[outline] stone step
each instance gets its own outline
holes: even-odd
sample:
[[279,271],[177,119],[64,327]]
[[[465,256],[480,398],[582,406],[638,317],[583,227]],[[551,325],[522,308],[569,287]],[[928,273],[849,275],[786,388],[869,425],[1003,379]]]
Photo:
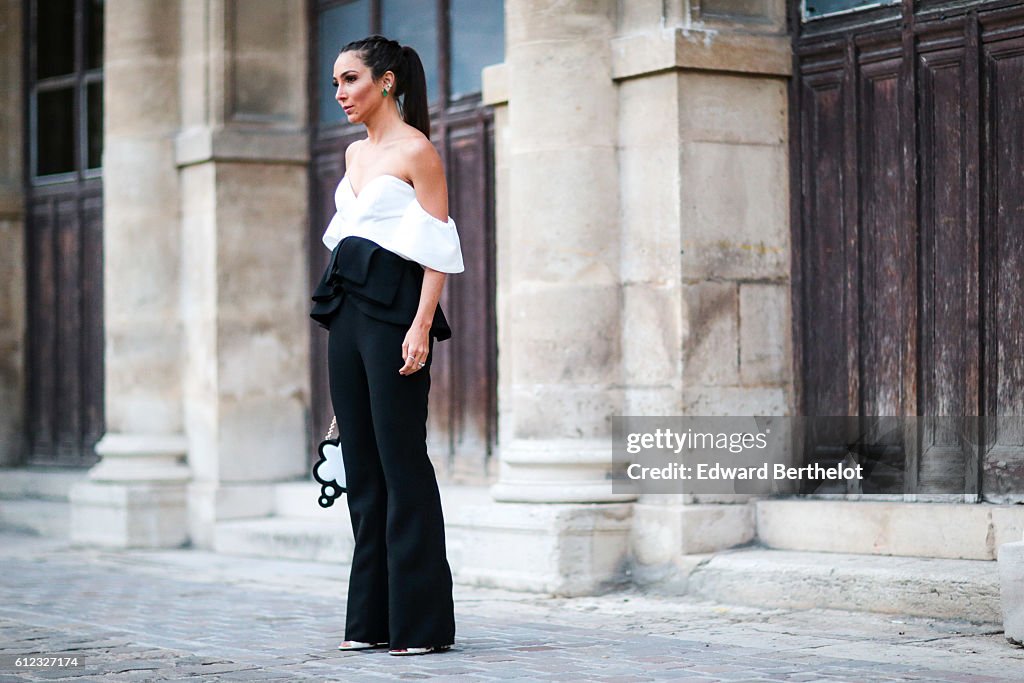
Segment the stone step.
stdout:
[[314,561],[349,564],[354,544],[351,527],[347,515],[333,514],[320,519],[272,517],[218,522],[215,529],[214,548],[216,552],[228,555]]
[[0,530],[17,532],[57,538],[68,538],[70,525],[70,505],[67,501],[51,500],[17,499],[0,499]]
[[88,469],[25,467],[19,468],[0,468],[0,499],[34,499],[68,501],[68,492],[75,483],[87,479]]
[[[324,511],[324,517],[319,520],[313,517],[272,517],[219,522],[216,526],[214,538],[214,551],[224,555],[328,562],[346,565],[350,563],[354,542],[348,515]],[[466,544],[462,525],[449,522],[446,514],[446,549],[452,572],[459,573]]]
[[[311,480],[279,484],[274,487],[274,508],[277,514],[272,517],[217,522],[213,548],[220,553],[231,555],[349,563],[354,543],[346,500],[343,494],[330,508],[324,509],[316,503],[320,486]],[[491,502],[488,486],[441,486],[440,491],[446,523],[447,556],[454,572],[459,570],[464,545],[460,529],[477,506]]]
[[[331,508],[325,509],[320,507],[317,502],[320,490],[319,484],[311,479],[307,481],[288,482],[274,485],[274,508],[276,516],[285,517],[306,517],[319,518],[335,509],[347,510],[347,502],[344,495],[337,499]],[[445,517],[461,515],[464,508],[492,502],[488,486],[444,485],[439,488]]]
[[74,484],[86,479],[88,470],[80,468],[19,467],[15,468],[0,468],[0,530],[13,531],[57,538],[68,538],[70,526],[70,506],[68,500],[69,491]]
[[746,548],[712,554],[689,574],[688,593],[694,596],[728,604],[795,609],[824,608],[993,623],[1001,622],[999,574],[996,561],[964,560],[776,550],[760,548]]
[[277,516],[284,517],[296,517],[319,518],[337,508],[345,510],[345,518],[347,522],[347,503],[343,495],[335,501],[331,508],[325,509],[320,507],[317,501],[320,494],[320,484],[311,479],[307,481],[289,482],[274,486],[274,509]]
[[871,501],[801,500],[764,500],[756,502],[756,534],[760,543],[771,548],[788,550],[860,554],[895,555],[953,559],[994,560],[999,546],[1005,543],[1021,541],[1024,536],[1024,505],[998,505],[930,502],[914,503]]

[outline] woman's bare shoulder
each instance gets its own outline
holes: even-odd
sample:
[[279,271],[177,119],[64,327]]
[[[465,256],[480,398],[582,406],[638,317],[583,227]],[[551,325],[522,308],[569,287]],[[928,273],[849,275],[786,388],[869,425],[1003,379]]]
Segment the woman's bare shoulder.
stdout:
[[354,162],[355,157],[365,139],[360,139],[352,142],[345,148],[345,164],[347,170]]
[[411,136],[403,142],[402,155],[406,161],[410,176],[414,178],[435,175],[443,176],[443,168],[440,156],[430,141],[421,134],[415,137]]
[[448,207],[446,181],[440,156],[427,138],[421,135],[418,139],[410,139],[404,145],[402,150],[409,176],[416,191],[417,200],[422,208],[438,220],[444,222],[448,220]]

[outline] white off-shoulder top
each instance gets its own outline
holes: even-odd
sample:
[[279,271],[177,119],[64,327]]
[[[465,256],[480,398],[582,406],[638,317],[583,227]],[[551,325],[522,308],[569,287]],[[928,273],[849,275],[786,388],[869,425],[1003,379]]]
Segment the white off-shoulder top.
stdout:
[[322,238],[324,244],[332,250],[347,236],[363,237],[402,257],[416,262],[423,266],[447,273],[459,273],[464,271],[460,241],[454,220],[449,216],[447,223],[440,221],[425,210],[418,201],[413,187],[398,177],[390,175],[378,176],[367,183],[357,197],[345,175],[339,183],[335,192],[336,211]]

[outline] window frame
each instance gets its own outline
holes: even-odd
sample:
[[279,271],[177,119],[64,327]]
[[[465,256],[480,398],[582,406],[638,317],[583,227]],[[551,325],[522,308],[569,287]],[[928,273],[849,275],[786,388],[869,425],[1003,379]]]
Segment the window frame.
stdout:
[[[23,15],[23,34],[26,38],[24,50],[23,76],[24,80],[26,128],[24,161],[26,182],[32,186],[42,186],[102,177],[102,140],[101,138],[100,166],[89,168],[88,109],[88,90],[90,85],[100,85],[101,102],[105,99],[102,91],[104,79],[104,58],[95,68],[88,68],[88,35],[89,24],[87,15],[89,0],[74,0],[74,27],[73,70],[69,73],[37,79],[39,39],[37,31],[41,0],[26,0]],[[72,90],[72,141],[74,170],[59,173],[39,174],[39,136],[40,128],[38,100],[41,93],[62,91]],[[106,133],[101,119],[100,125],[101,137]]]
[[869,4],[864,5],[842,10],[809,16],[807,12],[807,6],[808,0],[800,0],[800,18],[802,23],[812,22],[830,18],[843,16],[874,9],[901,5],[904,0],[877,0]]

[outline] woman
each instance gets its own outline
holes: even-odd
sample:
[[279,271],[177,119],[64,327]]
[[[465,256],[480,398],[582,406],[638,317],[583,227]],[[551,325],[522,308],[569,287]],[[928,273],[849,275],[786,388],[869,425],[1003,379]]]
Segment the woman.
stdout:
[[430,142],[425,75],[416,51],[376,35],[345,45],[334,66],[335,97],[351,122],[365,125],[368,137],[348,145],[345,157],[346,172],[335,193],[337,211],[323,238],[333,255],[315,294],[311,317],[329,329],[328,358],[331,398],[338,422],[355,543],[349,584],[345,639],[338,649],[359,650],[389,646],[393,656],[445,651],[453,644],[455,631],[451,574],[445,551],[444,525],[436,478],[426,451],[426,423],[432,344],[452,336],[438,303],[447,273],[463,272],[462,254],[455,225],[448,215],[446,182],[440,158]]

